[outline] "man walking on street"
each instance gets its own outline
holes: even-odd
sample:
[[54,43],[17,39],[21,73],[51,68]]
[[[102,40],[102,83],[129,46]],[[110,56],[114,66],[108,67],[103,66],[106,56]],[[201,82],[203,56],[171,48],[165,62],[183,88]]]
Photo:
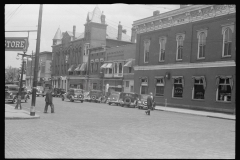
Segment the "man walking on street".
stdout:
[[148,98],[147,97],[147,102],[148,110],[144,112],[148,115],[150,115],[150,110],[152,109],[153,101],[153,97],[152,92],[150,92]]
[[44,113],[47,113],[48,107],[49,104],[51,107],[51,113],[54,113],[54,106],[52,100],[52,89],[50,85],[49,89],[46,94],[45,101],[46,102],[45,106]]

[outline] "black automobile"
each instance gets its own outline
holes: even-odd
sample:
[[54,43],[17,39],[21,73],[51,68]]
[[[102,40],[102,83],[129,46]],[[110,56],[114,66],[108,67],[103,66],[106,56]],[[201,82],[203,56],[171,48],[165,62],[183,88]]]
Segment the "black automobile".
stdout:
[[41,86],[37,86],[36,95],[37,97],[42,96],[44,97],[44,88]]
[[90,98],[90,102],[95,102],[100,103],[102,98],[103,94],[101,90],[91,90],[89,93]]
[[125,106],[130,107],[134,107],[134,109],[137,105],[137,102],[139,98],[139,94],[131,92],[129,93],[124,92],[120,94],[119,102],[120,106],[124,107]]
[[147,99],[149,95],[139,95],[139,99],[137,103],[137,108],[142,109],[148,109],[147,103]]
[[63,100],[68,99],[72,102],[77,101],[81,101],[82,104],[84,100],[84,96],[83,91],[82,89],[70,88],[67,93],[63,94],[62,97],[62,101],[65,101]]
[[[18,94],[19,88],[19,86],[17,85],[5,85],[5,103],[7,100],[7,102],[11,101],[9,102],[16,103],[17,101]],[[22,88],[21,93],[21,100],[24,100],[26,103],[27,101],[29,97],[29,96],[26,89],[24,88]]]
[[121,92],[112,92],[108,98],[108,103],[109,105],[114,104],[118,106],[119,104],[119,100]]

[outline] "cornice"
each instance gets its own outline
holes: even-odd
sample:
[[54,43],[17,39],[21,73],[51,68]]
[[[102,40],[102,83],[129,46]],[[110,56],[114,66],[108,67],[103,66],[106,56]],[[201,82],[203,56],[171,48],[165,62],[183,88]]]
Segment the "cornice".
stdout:
[[222,61],[210,62],[194,63],[188,63],[174,64],[158,65],[139,66],[135,66],[134,69],[135,70],[158,70],[175,69],[180,69],[197,68],[203,68],[220,67],[235,67],[236,65],[235,61],[231,60],[233,61]]

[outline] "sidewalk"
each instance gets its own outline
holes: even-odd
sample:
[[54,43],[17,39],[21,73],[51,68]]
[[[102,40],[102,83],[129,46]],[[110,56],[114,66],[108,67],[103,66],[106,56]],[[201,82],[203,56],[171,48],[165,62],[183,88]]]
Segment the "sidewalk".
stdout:
[[157,110],[167,111],[181,113],[190,114],[203,116],[210,117],[220,118],[234,120],[236,119],[236,115],[225,114],[223,113],[218,113],[203,111],[199,111],[187,109],[173,108],[169,107],[157,106],[154,108]]
[[22,109],[23,110],[17,109],[14,108],[16,107],[6,104],[5,105],[5,119],[36,119],[40,118],[40,116],[36,114],[34,115],[36,116],[30,116],[30,111],[26,111]]

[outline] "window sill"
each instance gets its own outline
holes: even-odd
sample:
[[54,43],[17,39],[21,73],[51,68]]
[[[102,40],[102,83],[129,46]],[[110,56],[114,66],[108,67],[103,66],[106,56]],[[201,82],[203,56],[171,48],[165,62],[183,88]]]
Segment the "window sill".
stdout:
[[158,62],[160,62],[161,63],[166,61],[164,60],[162,60]]
[[178,60],[178,62],[183,60],[181,59],[176,59],[177,62]]
[[201,58],[197,58],[197,60],[205,60],[205,57]]
[[155,97],[160,98],[164,98],[164,94],[163,96],[156,96],[155,94]]
[[231,104],[231,101],[215,101],[218,103],[224,103]]
[[172,97],[172,99],[184,99],[182,98],[176,97]]
[[230,58],[231,56],[232,55],[229,55],[225,56],[220,57],[222,58]]
[[204,99],[190,99],[193,101],[200,101],[204,102],[206,100]]

